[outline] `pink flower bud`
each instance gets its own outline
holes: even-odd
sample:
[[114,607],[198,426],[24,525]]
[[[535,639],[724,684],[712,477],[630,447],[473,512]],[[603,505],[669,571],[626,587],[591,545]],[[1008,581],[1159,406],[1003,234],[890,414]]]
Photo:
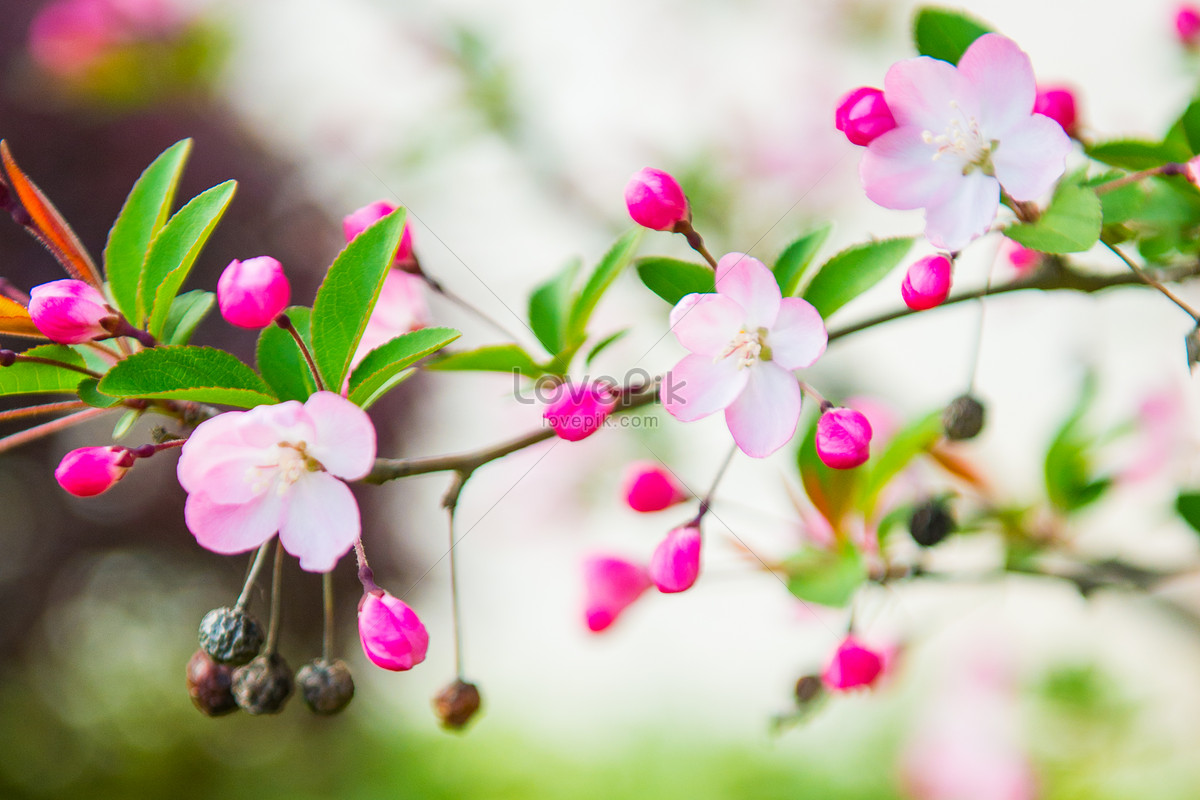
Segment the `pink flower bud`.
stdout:
[[87,447],[74,450],[65,455],[55,471],[55,477],[64,490],[73,495],[80,497],[89,497],[101,494],[117,483],[125,474],[134,461],[134,457],[126,448],[113,446],[105,447]]
[[1024,275],[1033,271],[1042,262],[1042,254],[1037,251],[1027,248],[1008,238],[1003,238],[999,248],[998,257],[1008,263],[1018,275]]
[[626,501],[630,508],[639,512],[652,512],[662,510],[686,500],[689,495],[670,471],[660,464],[653,462],[637,462],[629,465],[626,471],[623,489]]
[[269,256],[261,256],[240,261],[235,259],[226,268],[218,280],[217,289],[218,306],[224,319],[232,325],[249,329],[260,329],[269,326],[287,306],[290,300],[290,285],[279,261]]
[[365,594],[359,604],[358,619],[360,638],[365,654],[376,665],[384,669],[395,671],[405,671],[422,662],[426,656],[429,638],[426,629],[412,609],[402,601],[384,590],[375,590]]
[[839,103],[835,115],[835,124],[838,130],[844,133],[850,142],[856,145],[865,146],[881,135],[895,128],[896,123],[881,90],[870,87],[861,87],[845,95]]
[[[343,229],[345,240],[348,244],[378,220],[390,214],[396,210],[397,206],[384,200],[380,200],[366,205],[343,218]],[[398,265],[407,264],[413,260],[412,226],[406,221],[394,263]]]
[[815,439],[816,449],[819,457],[825,465],[835,469],[850,469],[863,464],[869,457],[869,447],[872,435],[872,429],[866,417],[858,411],[848,408],[834,408],[822,414],[817,424]]
[[588,627],[592,632],[600,632],[611,626],[622,611],[639,598],[652,583],[646,568],[620,558],[601,556],[591,556],[584,562],[585,620]]
[[29,306],[29,311],[35,326],[48,338],[61,344],[76,344],[111,336],[110,331],[105,327],[104,322],[115,318],[115,313],[99,290],[84,281],[66,279],[43,284],[32,289]]
[[645,168],[632,176],[625,189],[625,199],[630,216],[637,223],[650,229],[663,231],[672,229],[676,224],[689,218],[688,202],[681,187],[671,175],[658,169]]
[[29,46],[32,57],[42,68],[61,77],[68,78],[78,77],[91,68],[120,37],[119,20],[106,0],[61,0],[42,6],[32,20],[29,31]]
[[1034,107],[1034,113],[1042,114],[1058,122],[1068,135],[1074,136],[1077,122],[1077,109],[1075,97],[1070,88],[1058,86],[1056,87],[1038,87]]
[[908,269],[901,287],[902,297],[907,306],[914,310],[924,310],[938,306],[946,300],[950,292],[952,275],[952,262],[946,256],[936,255],[922,258],[912,264]]
[[1200,156],[1195,156],[1185,163],[1184,170],[1184,175],[1191,184],[1200,190]]
[[1188,47],[1194,47],[1200,43],[1200,9],[1192,5],[1181,5],[1176,12],[1175,21],[1175,27],[1177,35],[1182,44]]
[[609,385],[599,382],[580,384],[567,382],[556,387],[556,398],[546,406],[543,416],[546,422],[560,438],[570,441],[579,441],[593,434],[600,428],[616,406],[617,396]]
[[701,536],[699,526],[692,524],[687,526],[673,529],[656,548],[651,558],[649,569],[650,576],[659,591],[665,593],[675,593],[687,590],[696,582],[700,568]]
[[884,671],[884,659],[882,655],[863,646],[852,636],[847,636],[838,647],[822,676],[822,680],[829,689],[835,691],[846,691],[872,686]]

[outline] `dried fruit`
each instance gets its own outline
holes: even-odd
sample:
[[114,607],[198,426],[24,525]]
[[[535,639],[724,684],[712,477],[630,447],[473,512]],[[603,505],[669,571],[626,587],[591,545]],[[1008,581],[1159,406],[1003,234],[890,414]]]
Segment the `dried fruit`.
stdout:
[[247,664],[234,670],[232,691],[238,706],[251,715],[274,714],[281,712],[293,689],[292,671],[283,658],[276,653],[257,657]]
[[931,547],[937,545],[956,529],[956,523],[943,499],[931,499],[916,508],[910,518],[910,533],[915,542],[924,547]]
[[258,622],[242,608],[221,607],[208,612],[203,619],[199,628],[199,641],[201,648],[211,656],[215,661],[236,666],[246,664],[257,655],[264,642],[264,634]]
[[350,702],[353,697],[355,688],[350,670],[342,660],[328,661],[318,658],[302,666],[296,673],[296,682],[307,705],[315,713],[321,715],[331,715],[342,711]]
[[200,711],[210,717],[220,716],[236,711],[238,707],[231,690],[233,667],[215,662],[204,650],[197,650],[188,662],[186,671],[188,691],[193,702]]
[[942,421],[944,430],[947,437],[952,440],[967,440],[975,437],[982,430],[985,419],[985,408],[976,398],[966,393],[954,399],[944,410],[942,414]]
[[481,702],[480,693],[475,685],[456,679],[453,683],[441,690],[433,699],[433,706],[436,714],[444,727],[451,730],[461,730],[480,708]]

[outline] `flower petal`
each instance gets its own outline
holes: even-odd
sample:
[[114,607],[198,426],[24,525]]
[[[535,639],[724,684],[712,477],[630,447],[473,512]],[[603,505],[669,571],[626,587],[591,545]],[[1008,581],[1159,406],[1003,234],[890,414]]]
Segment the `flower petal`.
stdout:
[[955,67],[947,62],[924,56],[897,62],[887,72],[884,84],[885,100],[898,126],[916,126],[918,131],[927,130],[936,135],[946,133],[952,119],[960,119],[960,115],[978,115],[978,105],[975,89]]
[[954,252],[963,248],[973,239],[985,233],[995,218],[999,205],[1000,186],[997,180],[978,171],[974,171],[963,178],[956,192],[939,204],[928,207],[926,211],[926,237],[933,246]]
[[228,459],[227,451],[231,447],[244,448],[239,428],[242,418],[248,412],[230,411],[219,415],[203,422],[193,431],[181,448],[181,454],[177,464],[177,477],[184,490],[190,493],[200,491],[204,488],[204,475],[219,462]]
[[315,431],[314,437],[308,443],[308,452],[332,475],[348,480],[356,480],[366,475],[372,468],[376,453],[376,432],[370,418],[360,407],[339,395],[327,390],[310,395],[304,406]]
[[742,322],[747,330],[772,326],[779,311],[781,292],[777,282],[770,270],[760,261],[742,253],[730,253],[720,259],[716,270],[715,281],[718,293],[736,302],[745,312]]
[[189,494],[185,506],[185,519],[187,526],[202,547],[217,553],[232,554],[254,549],[266,541],[278,530],[283,510],[281,494],[270,490],[254,501],[227,505],[218,503],[209,495],[197,492]]
[[828,334],[821,315],[809,302],[799,298],[786,298],[782,300],[779,314],[768,337],[773,362],[788,370],[810,367],[824,352],[828,341]]
[[739,448],[749,456],[761,458],[771,454],[788,442],[795,433],[801,408],[801,393],[797,379],[787,370],[770,362],[761,362],[747,370],[749,378],[742,393],[725,411],[726,422]]
[[910,126],[895,129],[875,139],[868,147],[860,163],[859,174],[866,194],[874,202],[886,208],[901,210],[920,208],[935,204],[954,192],[962,178],[963,159],[950,155],[935,159],[937,149],[935,145],[924,141],[922,128]]
[[1014,199],[1021,201],[1033,201],[1044,195],[1064,173],[1066,158],[1072,148],[1071,141],[1058,123],[1046,116],[1036,113],[1012,128],[1000,142],[993,154],[993,163],[997,180]]
[[1030,58],[1013,41],[999,34],[986,34],[973,41],[958,63],[958,71],[974,88],[979,104],[979,123],[988,138],[1003,140],[1010,129],[1026,120],[1032,114],[1036,97],[1036,85]]
[[324,472],[308,472],[296,482],[287,497],[287,504],[280,529],[280,538],[285,550],[299,558],[301,568],[313,572],[326,572],[332,569],[340,558],[353,547],[361,532],[361,526],[358,505],[349,488],[339,480]]
[[749,370],[739,368],[738,359],[732,357],[716,360],[704,355],[692,354],[681,360],[668,374],[661,390],[662,405],[671,415],[684,422],[694,421],[726,407],[736,399],[746,385]]
[[671,312],[672,329],[680,343],[691,352],[707,356],[719,356],[743,328],[746,312],[737,302],[721,294],[691,294],[682,299]]

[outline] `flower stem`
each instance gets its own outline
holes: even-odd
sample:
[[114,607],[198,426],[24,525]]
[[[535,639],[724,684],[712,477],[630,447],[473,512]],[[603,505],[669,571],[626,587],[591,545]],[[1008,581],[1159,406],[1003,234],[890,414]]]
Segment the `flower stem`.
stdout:
[[75,371],[93,378],[99,379],[103,377],[101,374],[86,368],[42,357],[24,355],[11,350],[0,350],[0,367],[9,366],[16,362],[37,363]]
[[725,475],[738,449],[737,445],[732,446],[719,467],[708,490],[700,503],[697,515],[693,520],[692,524],[698,525],[708,512],[712,504],[715,493],[721,481]]
[[826,412],[834,407],[833,403],[828,400],[819,392],[808,383],[801,381],[799,384],[803,394],[807,394],[814,402],[818,403],[822,413]]
[[275,555],[273,569],[270,612],[267,637],[263,652],[263,654],[269,656],[275,653],[280,625],[282,598],[282,582],[283,548],[276,538]]
[[44,423],[0,439],[0,454],[45,436],[53,434],[72,426],[86,421],[112,410],[99,408],[88,408],[74,414]]
[[312,355],[299,333],[290,319],[285,313],[281,313],[275,320],[275,324],[286,331],[291,335],[305,359],[312,375],[318,391],[324,391],[325,387]]
[[363,587],[365,592],[370,592],[381,591],[381,589],[375,581],[373,577],[373,572],[368,563],[362,542],[361,537],[355,542],[354,546],[358,567],[358,577]]
[[1147,273],[1128,257],[1115,245],[1102,240],[1103,244],[1129,267],[1142,282],[1156,289],[1192,317],[1193,321],[1200,325],[1200,317],[1195,310],[1160,282]]
[[1098,195],[1121,188],[1127,185],[1141,181],[1149,177],[1160,175],[1166,176],[1183,174],[1186,168],[1185,164],[1171,162],[1161,166],[1131,173],[1094,187],[1093,191]]
[[[447,507],[449,541],[450,545],[448,553],[450,576],[450,585],[456,676],[459,680],[463,680],[464,671],[463,666],[463,650],[462,629],[457,574],[456,544],[455,527],[457,492],[452,488],[455,493],[455,502]],[[456,473],[454,480],[458,485],[459,491],[464,480],[461,473]]]
[[266,560],[266,556],[273,540],[267,540],[257,551],[251,562],[243,588],[235,604],[235,608],[240,610],[245,608],[249,602],[251,592],[259,574]]
[[334,612],[333,589],[332,571],[323,574],[322,578],[323,598],[323,640],[322,657],[325,662],[330,662],[334,648]]
[[703,257],[710,266],[716,271],[718,263],[707,249],[700,234],[693,226],[690,219],[677,222],[673,229],[675,232],[683,234],[689,246]]
[[446,288],[442,283],[422,272],[420,276],[431,290],[473,315],[481,321],[515,343],[520,344],[522,339],[494,318],[456,293]]
[[87,404],[81,401],[65,401],[14,409],[0,412],[0,422],[6,422],[51,413],[88,408]]

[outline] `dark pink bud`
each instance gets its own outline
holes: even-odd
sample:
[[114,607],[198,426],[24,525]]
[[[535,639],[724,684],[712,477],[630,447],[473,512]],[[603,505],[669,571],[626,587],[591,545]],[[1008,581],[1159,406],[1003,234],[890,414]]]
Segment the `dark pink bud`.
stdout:
[[660,464],[653,462],[636,462],[627,467],[623,488],[624,496],[629,507],[638,512],[652,512],[665,509],[687,499],[689,495],[670,471]]
[[[374,223],[395,211],[398,206],[383,200],[368,204],[343,218],[343,229],[345,240],[348,244]],[[397,266],[413,261],[413,253],[412,226],[406,221],[395,259]]]
[[645,168],[632,176],[625,189],[625,198],[630,216],[636,223],[651,229],[663,231],[672,229],[675,225],[689,218],[688,202],[681,187],[671,175],[658,169]]
[[1200,44],[1200,9],[1193,5],[1188,4],[1179,6],[1175,18],[1175,27],[1178,38],[1185,46],[1194,47]]
[[1038,87],[1034,108],[1034,113],[1042,114],[1058,122],[1068,135],[1074,136],[1077,122],[1077,107],[1074,93],[1068,87]]
[[861,413],[849,408],[835,408],[823,413],[817,424],[815,439],[816,449],[820,459],[825,465],[835,469],[849,469],[859,466],[868,460],[872,429],[866,417]]
[[108,490],[122,478],[134,461],[133,456],[124,447],[109,446],[79,448],[66,454],[55,471],[55,477],[62,488],[71,494],[80,497],[89,497],[98,495]]
[[235,259],[226,268],[218,280],[217,289],[218,306],[224,319],[232,325],[249,329],[260,329],[270,325],[287,306],[290,300],[290,285],[279,261],[269,256],[261,256],[240,261]]
[[426,656],[429,638],[425,627],[412,609],[402,601],[387,592],[379,590],[365,594],[359,606],[358,619],[360,638],[365,653],[372,662],[381,668],[394,671],[405,671],[422,662]]
[[43,284],[32,289],[30,295],[29,311],[33,322],[40,332],[53,341],[64,344],[77,344],[111,336],[104,322],[114,318],[115,314],[100,291],[84,281],[66,279]]
[[950,292],[952,275],[952,261],[941,254],[920,259],[909,267],[901,287],[902,296],[907,306],[914,310],[924,310],[938,306],[946,300]]
[[882,91],[871,87],[861,87],[845,95],[839,103],[835,115],[835,123],[838,130],[844,133],[850,142],[856,145],[865,146],[881,135],[895,128],[896,123],[886,102]]
[[1042,253],[1025,247],[1008,238],[1004,238],[1001,242],[998,255],[1002,259],[1008,262],[1019,275],[1024,275],[1031,272],[1040,265],[1042,258]]
[[699,526],[692,524],[687,526],[673,529],[656,548],[652,556],[649,567],[649,574],[659,591],[665,593],[675,593],[687,590],[694,584],[699,574],[700,566],[701,536]]
[[556,398],[546,406],[543,416],[546,422],[560,438],[570,441],[579,441],[593,434],[600,428],[616,406],[617,395],[608,385],[598,382],[579,384],[567,382],[556,386]]
[[639,598],[652,583],[646,568],[621,558],[602,556],[591,556],[584,562],[585,618],[588,628],[593,632],[603,631],[613,624],[621,612]]
[[863,646],[852,636],[847,636],[838,647],[822,676],[822,681],[830,690],[842,692],[872,686],[884,671],[884,660],[882,655]]

